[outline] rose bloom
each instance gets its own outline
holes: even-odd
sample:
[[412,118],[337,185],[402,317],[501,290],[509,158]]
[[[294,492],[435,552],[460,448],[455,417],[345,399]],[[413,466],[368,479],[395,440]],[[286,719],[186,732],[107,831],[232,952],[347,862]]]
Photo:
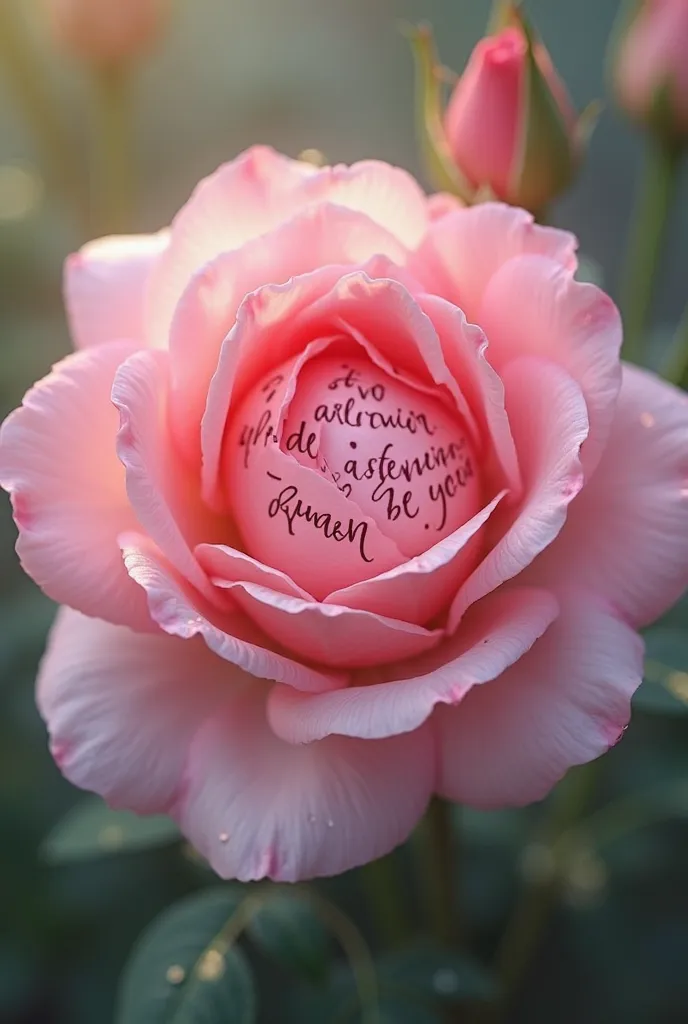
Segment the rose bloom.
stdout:
[[48,14],[54,39],[58,45],[77,58],[96,63],[115,63],[132,57],[148,49],[157,39],[169,0],[46,0]]
[[529,106],[528,75],[528,43],[522,30],[512,25],[495,35],[483,38],[476,46],[463,73],[454,88],[444,119],[445,132],[452,157],[466,179],[476,188],[488,186],[498,198],[517,204],[527,203],[533,208],[544,206],[569,183],[578,159],[576,125],[577,117],[564,85],[557,73],[547,51],[541,43],[535,45],[534,56],[541,79],[541,89],[549,91],[552,102],[552,119],[559,115],[559,127],[540,125],[538,135],[537,176],[528,168],[522,181],[521,163],[532,116]]
[[622,36],[615,57],[613,70],[615,90],[621,106],[633,117],[656,126],[660,133],[684,140],[688,139],[688,0],[644,0],[638,7],[635,16]]
[[170,814],[221,876],[290,880],[337,873],[384,854],[409,836],[433,793],[485,809],[541,799],[569,767],[598,757],[620,738],[642,673],[644,648],[636,632],[678,598],[688,581],[688,399],[652,374],[619,364],[620,320],[612,301],[593,285],[575,282],[575,238],[502,204],[462,208],[444,196],[427,199],[407,172],[376,162],[320,169],[255,147],[201,183],[167,232],[94,241],[66,262],[66,301],[76,350],[36,385],[5,422],[0,439],[0,479],[12,496],[23,567],[61,608],[39,673],[38,700],[58,766],[72,783],[101,794],[112,806]]

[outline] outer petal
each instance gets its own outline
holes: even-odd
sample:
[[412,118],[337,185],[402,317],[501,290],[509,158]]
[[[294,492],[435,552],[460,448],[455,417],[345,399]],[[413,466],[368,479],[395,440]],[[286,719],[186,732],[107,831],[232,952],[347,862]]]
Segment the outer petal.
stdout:
[[448,627],[452,632],[470,605],[520,573],[554,540],[564,524],[568,506],[584,484],[578,453],[587,436],[588,422],[584,399],[577,384],[556,365],[532,358],[526,358],[510,364],[503,373],[507,402],[507,410],[521,460],[524,482],[524,497],[515,510],[504,509],[505,519],[499,524],[499,509],[494,516],[497,542],[459,592],[450,611]]
[[525,256],[508,262],[493,276],[484,294],[479,320],[489,340],[488,358],[499,374],[512,359],[529,355],[544,357],[560,365],[580,385],[586,400],[590,425],[590,433],[581,455],[584,470],[588,476],[599,460],[609,435],[621,380],[619,357],[622,333],[620,316],[611,299],[594,285],[574,281],[571,271],[545,257]]
[[0,433],[0,483],[10,492],[19,533],[17,549],[25,569],[52,599],[93,615],[142,630],[153,628],[144,600],[124,569],[117,538],[121,531],[139,528],[126,494],[124,472],[116,454],[117,414],[109,399],[117,367],[132,353],[132,343],[121,342],[108,344],[67,357],[26,395],[23,405],[7,418]]
[[[222,254],[196,268],[180,299],[172,319],[169,339],[172,379],[171,408],[172,424],[177,442],[190,459],[199,452],[199,427],[206,405],[210,381],[217,368],[221,348],[236,319],[238,309],[245,298],[265,284],[280,284],[330,265],[339,267],[338,275],[345,273],[348,266],[365,262],[371,252],[385,254],[404,263],[406,253],[397,238],[363,214],[326,203],[299,212],[266,235],[248,241],[239,249]],[[228,343],[235,361],[239,361],[240,345]],[[228,381],[227,402],[231,393],[231,381]]]
[[146,813],[167,811],[177,797],[186,751],[194,731],[227,694],[231,686],[243,673],[213,655],[198,639],[187,642],[161,634],[154,636],[140,634],[61,608],[51,634],[38,679],[38,704],[50,732],[52,753],[65,776],[77,786],[97,792],[112,805]]
[[428,717],[436,703],[457,704],[472,687],[494,679],[523,655],[552,622],[557,613],[557,601],[546,591],[518,588],[493,595],[471,610],[460,632],[429,654],[402,665],[386,666],[377,677],[361,674],[360,684],[334,693],[302,696],[285,687],[276,687],[271,694],[269,704],[270,721],[277,734],[294,743],[311,742],[332,734],[356,736],[369,740],[408,732],[418,728]]
[[443,636],[442,629],[431,629],[357,609],[305,600],[275,591],[264,586],[242,581],[218,584],[230,590],[237,603],[274,641],[308,660],[319,664],[344,668],[360,668],[413,657],[436,646]]
[[118,368],[112,391],[112,401],[120,414],[120,428],[117,438],[117,453],[125,468],[128,495],[139,522],[175,568],[206,597],[212,600],[215,594],[192,549],[200,542],[227,539],[228,523],[210,514],[200,500],[200,480],[188,471],[172,447],[167,418],[168,352],[148,350],[136,353]]
[[638,627],[648,624],[674,603],[688,586],[688,397],[650,373],[631,366],[623,366],[623,382],[610,438],[597,470],[570,507],[567,522],[558,539],[534,562],[528,577],[536,582],[566,580],[585,587],[607,601],[625,620]]
[[176,576],[174,570],[146,538],[131,533],[120,538],[127,570],[147,595],[151,615],[164,631],[187,640],[199,635],[215,654],[253,676],[316,692],[346,684],[346,675],[304,665],[273,649],[276,645],[228,600],[223,610],[213,606]]
[[424,195],[407,172],[373,160],[347,167],[316,168],[308,164],[288,159],[265,147],[254,147],[220,169],[200,184],[174,221],[170,246],[152,281],[149,326],[156,345],[164,345],[175,305],[194,272],[201,266],[221,253],[240,248],[249,240],[272,230],[300,210],[327,202],[362,212],[390,231],[406,246],[417,246],[425,230],[427,217]]
[[570,767],[596,759],[619,739],[630,716],[630,698],[642,679],[643,644],[634,631],[616,619],[591,592],[574,591],[560,595],[563,604],[558,620],[521,660],[510,667],[501,677],[481,687],[474,687],[457,708],[437,710],[436,720],[441,760],[440,793],[452,800],[483,808],[522,805],[542,798]]
[[66,260],[64,272],[64,293],[69,323],[75,347],[82,348],[114,340],[130,340],[140,347],[145,344],[144,311],[146,286],[153,267],[168,244],[169,232],[165,230],[151,235],[105,237],[88,243]]
[[424,812],[434,781],[434,747],[427,726],[407,735],[373,742],[334,737],[306,746],[292,746],[277,738],[266,725],[264,696],[257,687],[242,690],[196,734],[187,762],[185,791],[174,813],[185,832],[221,876],[248,881],[267,877],[284,882],[317,876],[336,874],[381,856],[405,840]]
[[576,267],[575,251],[577,246],[576,238],[569,233],[535,224],[532,215],[523,210],[499,203],[485,203],[460,210],[434,221],[421,248],[411,261],[411,267],[430,292],[441,296],[463,309],[469,321],[480,323],[479,316],[484,293],[491,279],[503,264],[514,257],[526,254],[540,254],[574,271]]

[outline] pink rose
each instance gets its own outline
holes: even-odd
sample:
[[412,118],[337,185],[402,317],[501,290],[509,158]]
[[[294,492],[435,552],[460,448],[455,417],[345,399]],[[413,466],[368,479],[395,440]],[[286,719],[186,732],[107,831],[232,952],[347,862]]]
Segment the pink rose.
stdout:
[[[489,188],[498,198],[534,209],[541,209],[569,184],[578,161],[580,144],[576,115],[563,84],[542,44],[534,44],[532,51],[522,28],[511,25],[495,35],[484,38],[477,44],[452,94],[444,119],[446,138],[453,159],[464,177],[473,188]],[[531,80],[536,73],[539,80],[536,86]],[[549,100],[542,100],[549,91]]]
[[661,134],[677,140],[688,140],[688,2],[684,0],[643,0],[637,7],[637,12],[620,39],[614,62],[614,85],[619,102],[630,115],[649,124]]
[[0,481],[12,493],[22,564],[47,594],[62,604],[38,681],[38,698],[58,764],[70,781],[140,813],[168,812],[222,876],[288,880],[335,873],[382,855],[407,837],[433,793],[480,807],[518,805],[542,798],[570,766],[594,759],[618,740],[628,719],[630,697],[641,679],[643,646],[636,631],[676,600],[688,582],[688,399],[650,373],[619,364],[620,320],[613,303],[596,287],[575,282],[575,240],[567,233],[534,225],[528,213],[493,203],[468,209],[426,198],[406,172],[375,161],[321,170],[256,147],[203,181],[170,227],[156,236],[94,241],[66,263],[66,302],[77,349],[31,390],[0,435]]
[[100,64],[115,63],[132,57],[149,48],[157,40],[169,0],[45,0],[54,38],[58,45],[77,58]]

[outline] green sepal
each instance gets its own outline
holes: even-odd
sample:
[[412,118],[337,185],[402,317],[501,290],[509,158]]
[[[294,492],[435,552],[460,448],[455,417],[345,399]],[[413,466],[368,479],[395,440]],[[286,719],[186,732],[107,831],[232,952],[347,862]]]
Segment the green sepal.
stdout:
[[573,177],[578,161],[568,127],[535,57],[536,40],[530,24],[518,7],[512,7],[527,44],[522,100],[522,129],[510,182],[510,201],[538,213],[552,199],[567,187]]
[[495,35],[507,28],[512,27],[521,28],[521,21],[520,4],[519,0],[495,0],[488,23],[487,36]]
[[405,31],[410,41],[414,56],[416,71],[416,115],[418,136],[429,176],[437,190],[451,192],[467,203],[473,202],[473,190],[453,161],[443,125],[442,81],[446,73],[437,60],[432,32],[428,26],[422,25],[417,27],[409,26]]

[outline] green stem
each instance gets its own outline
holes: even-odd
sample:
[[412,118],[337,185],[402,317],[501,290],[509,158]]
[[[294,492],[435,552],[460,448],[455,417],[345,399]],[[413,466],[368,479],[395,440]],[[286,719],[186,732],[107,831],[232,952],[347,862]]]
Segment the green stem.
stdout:
[[35,137],[39,152],[39,158],[49,180],[75,208],[80,221],[84,226],[87,219],[84,201],[83,177],[74,146],[67,131],[50,85],[42,75],[40,63],[34,57],[25,24],[11,0],[0,0],[0,61],[25,117]]
[[685,309],[671,344],[668,355],[662,367],[662,375],[668,380],[688,391],[688,304]]
[[96,124],[97,140],[95,191],[96,228],[101,234],[129,232],[133,229],[135,198],[135,161],[131,96],[129,92],[130,81],[128,64],[114,64],[98,68],[95,72],[95,84],[98,104]]
[[643,336],[646,325],[670,209],[675,192],[680,156],[678,149],[655,139],[648,142],[645,168],[634,213],[620,292],[620,303],[624,318],[625,339],[623,357],[632,362],[641,363],[643,352]]
[[502,936],[496,959],[496,966],[502,989],[502,998],[498,1011],[501,1018],[508,1009],[511,998],[515,993],[540,942],[551,911],[558,896],[559,879],[558,862],[558,839],[571,829],[584,812],[596,787],[599,778],[600,760],[571,771],[552,794],[545,818],[533,839],[532,849],[538,856],[539,870],[531,871]]
[[402,944],[411,937],[412,929],[407,912],[405,887],[400,876],[398,861],[393,853],[366,865],[360,870],[360,875],[380,938],[384,945],[392,947]]
[[457,898],[458,880],[458,847],[451,820],[452,806],[439,798],[433,797],[418,835],[418,849],[420,865],[419,873],[425,894],[425,904],[428,916],[428,923],[435,938],[442,944],[454,944],[458,942],[459,934],[458,902]]

